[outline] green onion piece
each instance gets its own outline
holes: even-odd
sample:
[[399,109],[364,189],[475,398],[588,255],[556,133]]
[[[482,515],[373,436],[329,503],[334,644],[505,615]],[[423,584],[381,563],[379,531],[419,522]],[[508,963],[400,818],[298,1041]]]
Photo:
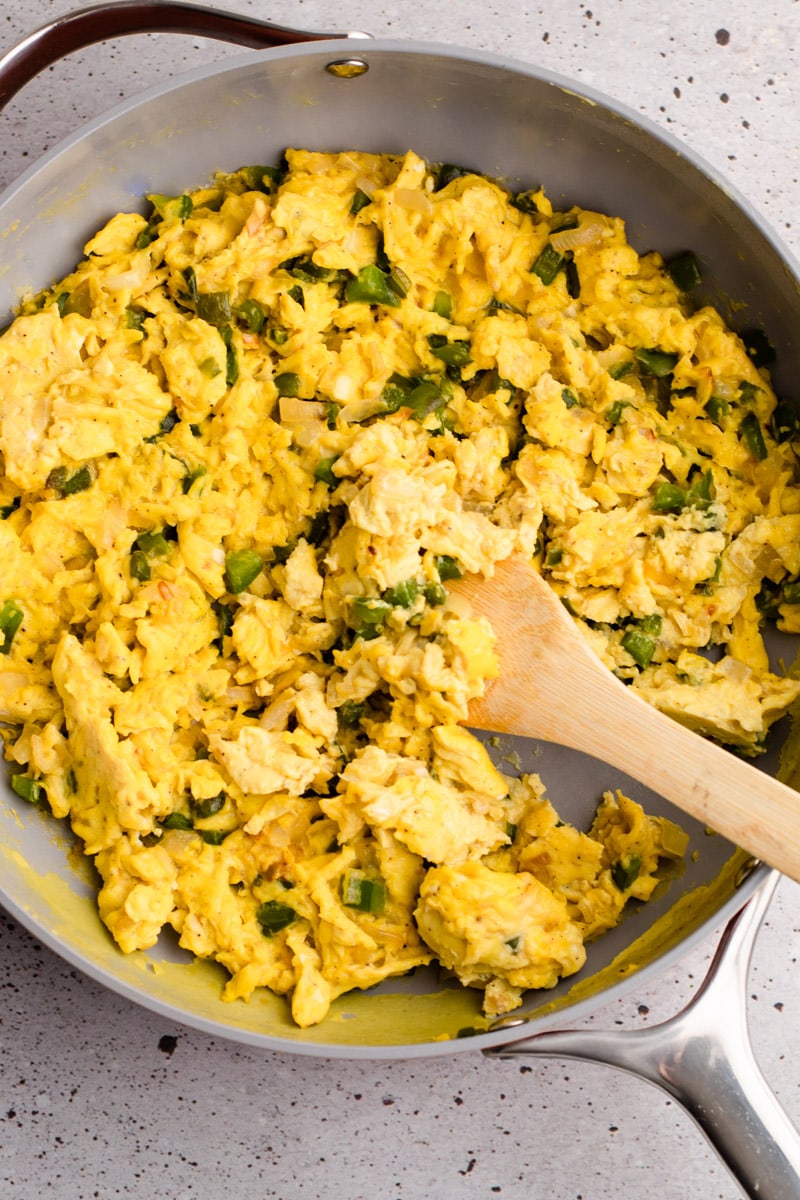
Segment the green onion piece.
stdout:
[[372,202],[372,198],[361,189],[356,189],[349,211],[351,215],[355,215]]
[[709,417],[717,426],[722,427],[723,419],[730,413],[730,404],[726,398],[716,395],[712,395],[706,404],[704,410]]
[[271,900],[260,905],[256,912],[256,918],[264,935],[270,937],[282,930],[295,921],[298,915],[295,909],[279,901]]
[[759,461],[763,461],[768,453],[760,423],[755,413],[749,411],[744,417],[739,425],[738,436],[745,444],[752,457]]
[[301,286],[298,284],[291,287],[288,291],[288,296],[303,308],[305,308],[305,299],[304,292]]
[[386,888],[384,883],[380,880],[372,878],[359,871],[352,870],[345,873],[342,879],[341,894],[343,904],[361,911],[375,914],[383,911],[386,903]]
[[226,798],[225,792],[223,791],[212,797],[206,798],[199,800],[191,799],[191,805],[194,815],[198,818],[202,819],[210,817],[221,811],[225,804]]
[[171,830],[191,831],[194,827],[190,817],[180,811],[175,811],[166,816],[160,823],[164,829]]
[[436,567],[440,580],[444,581],[463,578],[463,570],[455,557],[448,555],[441,555],[436,557],[435,562]]
[[273,377],[273,381],[278,392],[279,396],[297,397],[301,389],[301,381],[299,375],[293,372],[283,372]]
[[0,632],[3,636],[3,640],[0,644],[0,654],[9,655],[13,640],[23,620],[23,611],[16,601],[10,599],[5,602],[0,610]]
[[545,286],[551,285],[564,265],[566,256],[558,253],[549,242],[538,256],[531,268],[531,273],[536,274]]
[[411,608],[416,601],[419,593],[419,583],[414,579],[408,579],[395,586],[384,591],[383,598],[387,603],[394,607]]
[[148,556],[152,555],[163,556],[169,554],[170,546],[163,532],[153,531],[140,533],[135,540],[134,546]]
[[655,649],[655,642],[653,638],[638,629],[630,629],[625,634],[621,642],[622,648],[632,657],[639,667],[646,668],[652,659]]
[[389,307],[398,307],[401,301],[390,286],[387,273],[381,271],[379,267],[373,264],[369,264],[359,270],[358,275],[347,283],[344,294],[345,302],[353,303],[382,304]]
[[314,478],[319,481],[326,483],[330,489],[335,488],[339,482],[332,469],[339,456],[335,455],[323,458],[318,463],[314,471]]
[[145,582],[149,580],[151,576],[150,566],[146,554],[141,550],[135,550],[130,554],[129,567],[131,577],[141,582]]
[[224,573],[227,591],[234,595],[245,591],[262,571],[264,564],[264,559],[258,552],[250,549],[243,549],[227,553],[225,561],[225,569]]
[[427,582],[423,588],[423,594],[426,602],[433,607],[441,606],[446,602],[447,596],[446,590],[441,583],[433,582]]
[[634,351],[634,356],[645,372],[658,378],[664,378],[672,373],[679,359],[679,355],[656,349],[639,348]]
[[433,302],[432,311],[443,318],[449,320],[452,314],[452,297],[445,291],[441,290],[436,293]]
[[800,419],[794,406],[782,401],[777,404],[771,419],[771,428],[775,441],[782,442],[797,440],[800,436]]
[[229,292],[225,291],[216,291],[207,293],[199,293],[196,301],[197,315],[211,325],[218,326],[229,324],[232,320],[232,315]]
[[265,326],[267,314],[258,302],[248,298],[236,307],[235,314],[251,333],[261,334]]
[[764,331],[759,329],[750,329],[740,334],[748,356],[756,367],[767,366],[774,362],[776,357],[775,350]]
[[577,396],[573,390],[565,386],[562,390],[561,397],[567,409],[579,406],[580,402]]
[[688,292],[701,283],[703,278],[702,268],[699,260],[693,251],[687,251],[668,260],[666,264],[668,273],[676,287],[683,292]]
[[46,792],[42,783],[27,775],[21,774],[16,774],[11,777],[11,788],[22,799],[34,805],[42,803],[46,798]]
[[621,891],[627,891],[638,877],[640,872],[641,864],[640,856],[635,854],[629,854],[617,860],[611,867],[611,876],[616,887]]
[[653,497],[652,506],[653,511],[661,513],[678,513],[686,506],[686,494],[684,489],[675,484],[667,482],[662,482],[657,487]]

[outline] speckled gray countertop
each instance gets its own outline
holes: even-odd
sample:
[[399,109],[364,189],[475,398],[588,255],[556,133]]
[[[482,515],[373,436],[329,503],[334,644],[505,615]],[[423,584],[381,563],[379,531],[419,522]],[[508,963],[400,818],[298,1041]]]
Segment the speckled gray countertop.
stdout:
[[[412,1062],[321,1060],[263,1053],[176,1025],[106,991],[47,950],[0,913],[0,1197],[11,1199],[223,1200],[229,1196],[418,1200],[499,1196],[517,1200],[617,1200],[622,1195],[656,1195],[662,1200],[735,1200],[741,1192],[688,1118],[661,1093],[637,1079],[588,1064],[551,1060],[525,1065],[470,1054]],[[800,255],[800,3],[796,0],[643,3],[639,0],[556,0],[548,6],[517,1],[419,0],[359,4],[352,0],[231,0],[230,8],[301,28],[369,30],[372,34],[459,43],[531,61],[612,94],[694,146],[761,210],[794,253]],[[5,186],[49,147],[95,114],[164,77],[235,52],[209,42],[162,37],[120,41],[73,56],[24,89],[0,118],[0,186]],[[752,1041],[763,1071],[793,1119],[800,1123],[798,924],[800,889],[784,880],[759,935],[748,985]],[[659,980],[597,1010],[593,1025],[634,1029],[672,1015],[699,986],[714,949],[713,939],[696,948]],[[69,7],[49,0],[5,0],[0,25],[0,49]]]

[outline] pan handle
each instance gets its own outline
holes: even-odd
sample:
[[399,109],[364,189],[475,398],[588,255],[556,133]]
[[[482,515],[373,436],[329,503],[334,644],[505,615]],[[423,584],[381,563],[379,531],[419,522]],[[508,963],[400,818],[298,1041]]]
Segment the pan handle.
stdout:
[[623,1069],[660,1087],[692,1116],[751,1200],[800,1200],[800,1136],[760,1072],[750,1044],[746,1015],[747,975],[755,937],[779,877],[774,871],[726,928],[706,978],[693,1000],[677,1016],[648,1029],[618,1032],[589,1030],[551,1031],[483,1051],[489,1057],[548,1056],[587,1060]]
[[342,37],[363,38],[368,34],[300,31],[202,5],[171,0],[118,0],[118,2],[95,4],[58,17],[26,36],[0,58],[0,110],[27,83],[48,66],[70,53],[111,38],[137,33],[176,33],[214,38],[255,49]]

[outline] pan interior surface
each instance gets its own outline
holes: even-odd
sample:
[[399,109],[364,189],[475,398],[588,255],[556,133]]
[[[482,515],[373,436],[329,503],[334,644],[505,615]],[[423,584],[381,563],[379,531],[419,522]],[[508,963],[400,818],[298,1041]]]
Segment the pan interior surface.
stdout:
[[[776,388],[788,401],[800,368],[797,276],[785,254],[752,213],[695,157],[599,97],[579,93],[566,81],[487,56],[379,41],[358,49],[369,70],[353,78],[339,78],[324,69],[353,43],[333,43],[247,56],[154,92],[96,122],[33,168],[0,199],[3,257],[0,266],[0,312],[4,323],[25,293],[45,287],[78,261],[86,238],[118,210],[141,209],[146,192],[169,194],[200,184],[215,171],[277,161],[286,147],[402,153],[410,148],[433,162],[455,162],[505,181],[515,189],[543,186],[552,200],[623,216],[636,249],[658,248],[666,255],[692,248],[704,259],[704,294],[737,328],[764,327],[777,351]],[[48,945],[95,978],[136,1001],[215,1034],[266,1047],[349,1055],[437,1053],[499,1041],[480,1017],[479,996],[428,969],[338,1001],[323,1026],[301,1031],[291,1023],[284,1000],[262,991],[248,1003],[222,1004],[223,970],[211,964],[195,962],[164,937],[151,952],[122,956],[96,916],[93,873],[64,827],[25,805],[4,783],[0,789],[0,897],[7,908]],[[591,947],[585,970],[546,994],[535,994],[517,1014],[530,1018],[532,1028],[580,1011],[639,970],[652,970],[743,901],[758,881],[758,872],[741,884],[741,859],[730,844],[680,815],[653,794],[575,751],[505,738],[491,749],[499,766],[537,771],[564,817],[585,827],[604,789],[620,787],[654,814],[678,819],[692,837],[683,872],[663,881],[656,897]]]

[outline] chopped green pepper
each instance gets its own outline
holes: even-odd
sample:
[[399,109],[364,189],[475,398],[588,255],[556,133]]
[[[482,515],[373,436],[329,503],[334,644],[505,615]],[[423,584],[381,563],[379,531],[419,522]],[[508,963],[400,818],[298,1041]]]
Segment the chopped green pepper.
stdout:
[[652,506],[653,511],[661,513],[679,513],[686,505],[686,494],[683,488],[673,483],[667,482],[662,482],[657,487],[653,497]]
[[282,372],[272,378],[279,395],[280,396],[293,397],[297,397],[301,389],[301,381],[299,375],[293,372]]
[[364,711],[364,703],[352,700],[347,700],[341,704],[337,710],[338,723],[341,727],[352,729],[358,727]]
[[387,274],[374,264],[369,264],[359,270],[358,275],[354,278],[350,279],[345,288],[344,296],[346,303],[382,304],[389,307],[396,307],[400,305],[400,300],[389,284],[389,278]]
[[456,179],[473,174],[476,172],[462,166],[450,163],[443,163],[439,167],[436,173],[436,178],[434,191],[441,190]]
[[658,378],[664,378],[672,373],[680,357],[677,353],[672,353],[657,349],[639,348],[634,351],[634,356],[646,373]]
[[298,915],[295,909],[288,905],[276,900],[270,900],[260,905],[256,912],[256,918],[264,935],[270,937],[282,930],[295,921]]
[[436,567],[440,580],[444,581],[463,578],[463,570],[455,557],[448,555],[441,555],[436,557],[435,562]]
[[656,646],[654,639],[640,629],[635,628],[627,630],[621,641],[622,648],[632,657],[639,667],[646,668],[652,659]]
[[372,878],[357,870],[352,870],[345,873],[342,879],[341,894],[343,905],[365,912],[375,914],[383,911],[386,903],[386,886],[381,880]]
[[229,324],[232,320],[232,313],[229,293],[225,290],[198,294],[196,302],[197,315],[211,325],[218,326]]
[[668,272],[675,286],[684,292],[690,291],[702,282],[703,274],[700,262],[696,255],[691,251],[687,251],[668,260],[666,264]]
[[391,611],[392,605],[381,598],[361,596],[351,597],[350,625],[356,635],[368,640],[377,636],[387,617]]
[[251,549],[243,549],[227,553],[225,561],[225,579],[227,591],[234,595],[245,591],[263,570],[264,560],[261,554]]
[[471,362],[470,349],[470,344],[468,340],[457,340],[450,343],[443,335],[432,334],[427,337],[428,344],[432,354],[450,367],[460,368]]
[[617,860],[611,867],[611,876],[616,887],[621,891],[625,891],[629,889],[638,877],[641,869],[641,859],[639,855],[629,854]]
[[557,252],[548,242],[535,261],[531,268],[531,273],[536,274],[545,286],[551,285],[564,265],[565,261],[565,256]]
[[721,396],[712,394],[705,406],[704,410],[709,417],[717,426],[722,427],[723,419],[730,413],[730,404],[728,400]]
[[561,393],[561,397],[567,409],[580,405],[580,401],[574,391],[568,387],[564,387]]
[[394,587],[387,589],[383,592],[383,599],[392,606],[408,608],[413,606],[419,594],[419,583],[413,578],[404,581]]
[[768,453],[761,425],[755,413],[751,411],[744,416],[739,426],[738,436],[745,444],[752,457],[759,461],[763,461]]
[[54,489],[62,498],[87,489],[92,484],[92,476],[88,466],[81,467],[71,475],[67,473],[67,468],[62,466],[53,469],[49,474],[46,481],[46,486]]
[[372,202],[372,198],[361,189],[356,189],[349,210],[351,215],[355,215]]
[[9,655],[13,640],[23,620],[23,610],[14,600],[10,599],[5,602],[0,610],[0,632],[3,636],[3,640],[0,644],[0,654]]
[[164,829],[169,830],[191,831],[193,828],[193,823],[189,816],[179,811],[174,811],[161,820],[160,823]]
[[314,472],[314,478],[319,481],[326,483],[330,489],[335,488],[340,481],[334,474],[332,469],[339,456],[335,455],[323,458],[318,463]]
[[189,194],[182,194],[178,196],[170,196],[159,194],[150,194],[146,197],[152,205],[155,212],[160,219],[177,219],[184,220],[192,214],[193,208],[193,202]]
[[159,531],[146,531],[139,534],[135,541],[134,546],[145,554],[149,556],[153,555],[162,556],[169,554],[170,550],[169,543],[163,532]]
[[257,301],[248,298],[236,307],[236,315],[245,325],[250,332],[261,334],[265,326],[267,315],[265,311]]
[[25,774],[16,774],[11,777],[11,788],[22,799],[34,805],[42,803],[46,798],[46,792],[42,783]]
[[212,816],[221,811],[225,804],[227,794],[223,791],[214,796],[198,800],[192,798],[191,803],[191,807],[193,812],[198,819],[204,819]]
[[438,290],[433,300],[432,311],[443,318],[449,320],[452,314],[452,297],[446,291]]
[[443,605],[446,601],[447,597],[447,593],[441,583],[429,582],[423,586],[423,594],[425,599],[428,604],[435,607]]
[[149,580],[151,576],[150,566],[146,555],[141,549],[132,551],[129,561],[129,568],[131,577],[141,582],[145,582]]

